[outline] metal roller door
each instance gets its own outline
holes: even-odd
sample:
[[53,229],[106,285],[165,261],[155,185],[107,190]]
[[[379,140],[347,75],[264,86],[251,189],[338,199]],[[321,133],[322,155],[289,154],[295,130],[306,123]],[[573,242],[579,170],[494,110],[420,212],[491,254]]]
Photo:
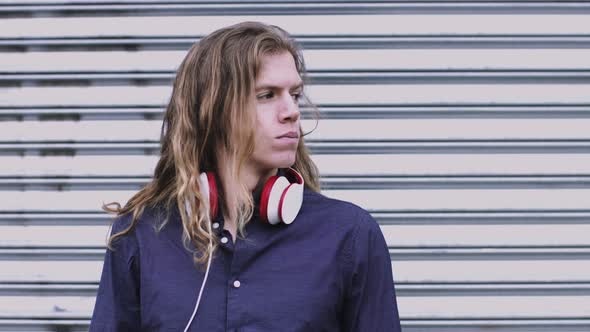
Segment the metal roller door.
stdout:
[[[0,0],[0,331],[87,331],[100,274],[109,217],[100,211],[101,202],[126,199],[148,181],[157,160],[160,123],[176,69],[191,43],[215,29],[238,21],[254,20],[277,24],[293,34],[303,46],[311,81],[307,91],[324,115],[316,131],[306,138],[322,174],[323,193],[355,202],[369,210],[380,223],[391,253],[404,332],[431,331],[590,331],[590,3],[583,1],[248,1],[152,1]],[[315,123],[305,110],[303,126],[311,130]]]

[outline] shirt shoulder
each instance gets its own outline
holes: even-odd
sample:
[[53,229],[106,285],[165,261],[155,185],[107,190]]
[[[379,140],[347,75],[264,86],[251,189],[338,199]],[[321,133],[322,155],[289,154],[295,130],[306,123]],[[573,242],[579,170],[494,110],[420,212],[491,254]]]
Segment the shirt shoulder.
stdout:
[[[350,288],[354,276],[359,272],[359,268],[367,265],[367,260],[370,256],[386,269],[391,264],[387,244],[379,224],[368,211],[353,203],[328,197],[316,192],[310,191],[305,193],[304,203],[306,215],[313,215],[312,222],[322,235],[322,239],[338,238],[340,244],[339,248],[341,264],[345,278]],[[391,273],[391,267],[388,272]]]
[[376,221],[367,210],[351,202],[341,200],[329,197],[317,192],[310,190],[306,190],[304,194],[304,205],[306,211],[311,210],[316,214],[319,214],[320,220],[325,222],[336,223],[339,228],[349,228],[357,231],[361,230],[368,231],[380,230]]
[[133,212],[129,212],[115,216],[112,221],[110,236],[123,232],[122,236],[117,236],[114,240],[110,242],[110,246],[114,251],[121,250],[127,251],[131,255],[136,255],[146,245],[148,245],[156,239],[161,229],[167,227],[162,227],[171,217],[171,213],[164,213],[162,209],[158,209],[150,207],[146,207],[138,217],[134,221]]
[[[138,232],[142,233],[146,232],[155,232],[160,228],[171,220],[175,220],[175,218],[178,214],[176,210],[172,209],[165,209],[161,207],[152,207],[146,206],[139,215],[132,229],[129,233]],[[133,213],[131,212],[126,213],[115,216],[112,222],[112,234],[125,230],[130,227],[133,222]]]

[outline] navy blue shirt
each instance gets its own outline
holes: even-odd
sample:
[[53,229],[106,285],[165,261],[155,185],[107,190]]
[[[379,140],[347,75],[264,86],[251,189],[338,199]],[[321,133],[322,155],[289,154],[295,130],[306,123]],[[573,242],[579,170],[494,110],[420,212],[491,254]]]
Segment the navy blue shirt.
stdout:
[[[353,204],[329,198],[306,188],[301,210],[292,224],[275,226],[261,223],[256,216],[246,225],[246,236],[233,242],[230,232],[223,229],[223,220],[218,218],[217,236],[229,239],[215,252],[200,306],[189,331],[233,331],[250,332],[273,331],[401,331],[388,249],[379,226],[369,213]],[[204,268],[196,268],[190,254],[182,245],[182,228],[178,210],[174,207],[169,216],[169,223],[159,232],[155,231],[156,220],[163,217],[153,209],[146,209],[134,230],[114,243],[115,251],[107,250],[91,324],[89,331],[183,331],[192,313],[204,275]],[[113,227],[113,234],[126,228],[132,219],[129,214],[116,218]]]

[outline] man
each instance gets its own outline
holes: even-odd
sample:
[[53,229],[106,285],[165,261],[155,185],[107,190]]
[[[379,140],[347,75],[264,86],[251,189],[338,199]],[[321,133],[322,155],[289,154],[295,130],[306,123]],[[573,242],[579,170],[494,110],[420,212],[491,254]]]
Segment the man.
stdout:
[[259,23],[246,22],[215,31],[191,48],[178,70],[162,128],[161,155],[152,181],[131,198],[123,208],[105,208],[117,214],[107,252],[90,331],[298,331],[401,331],[388,249],[379,227],[370,214],[353,204],[328,198],[320,194],[318,172],[305,147],[300,124],[299,102],[303,95],[304,62],[295,42],[280,28]]

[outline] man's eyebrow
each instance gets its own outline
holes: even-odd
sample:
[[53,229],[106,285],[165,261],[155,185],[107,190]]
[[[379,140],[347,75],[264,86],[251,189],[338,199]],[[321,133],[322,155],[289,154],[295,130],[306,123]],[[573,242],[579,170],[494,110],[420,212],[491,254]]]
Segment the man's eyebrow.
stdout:
[[[280,89],[281,87],[276,85],[270,84],[261,84],[263,85],[256,86],[255,89],[257,90],[261,90],[266,89],[273,90]],[[304,82],[303,81],[299,81],[299,82],[291,87],[290,86],[290,90],[294,90],[303,88],[304,84]]]

